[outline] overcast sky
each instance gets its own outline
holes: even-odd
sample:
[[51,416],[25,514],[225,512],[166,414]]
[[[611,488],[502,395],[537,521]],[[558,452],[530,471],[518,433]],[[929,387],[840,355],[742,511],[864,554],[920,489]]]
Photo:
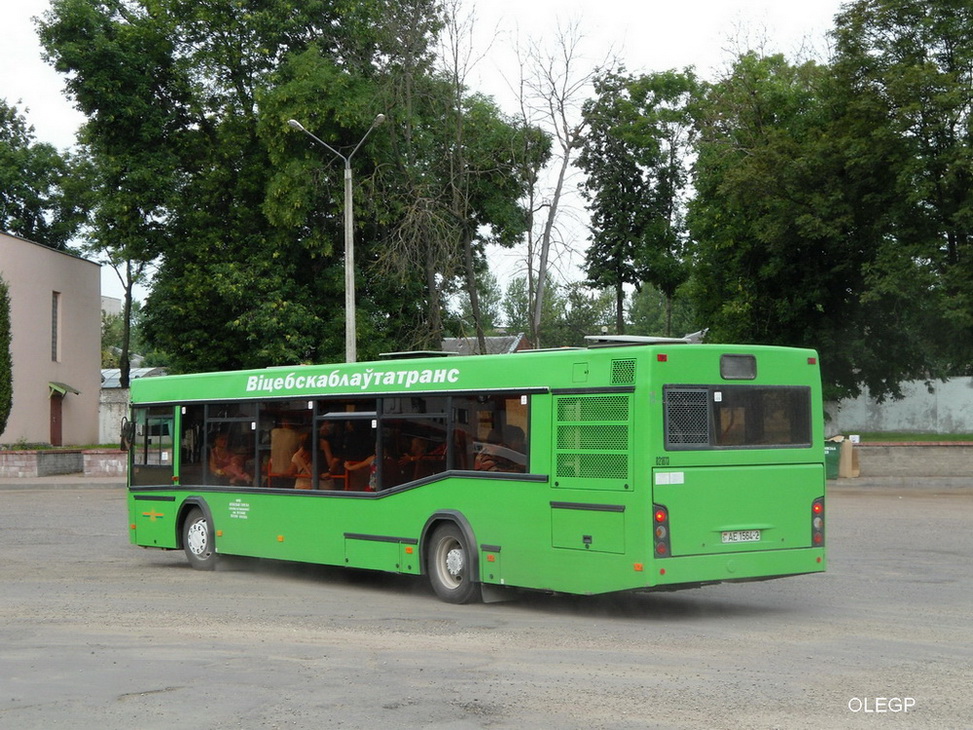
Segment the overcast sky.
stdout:
[[[730,57],[728,51],[759,44],[767,51],[782,52],[792,58],[813,51],[823,58],[827,56],[826,34],[842,2],[833,0],[466,0],[475,13],[476,38],[486,54],[469,78],[477,90],[494,95],[505,110],[514,111],[506,80],[517,76],[512,64],[517,38],[549,42],[558,23],[578,22],[583,30],[582,54],[594,64],[611,52],[633,73],[694,66],[703,78],[714,78]],[[63,148],[70,146],[81,117],[62,94],[62,78],[41,59],[32,18],[40,15],[49,7],[49,0],[0,0],[0,98],[19,106],[34,127],[37,140]],[[103,272],[103,294],[120,297],[120,287],[110,271]]]

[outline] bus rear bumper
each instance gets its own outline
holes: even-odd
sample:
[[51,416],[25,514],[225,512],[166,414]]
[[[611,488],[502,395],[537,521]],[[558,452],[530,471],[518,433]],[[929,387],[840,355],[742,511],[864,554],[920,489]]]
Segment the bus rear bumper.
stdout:
[[654,575],[650,576],[650,587],[668,587],[675,588],[681,585],[691,586],[719,582],[760,580],[826,571],[826,554],[823,548],[802,549],[743,552],[728,554],[675,557],[654,561],[653,566]]

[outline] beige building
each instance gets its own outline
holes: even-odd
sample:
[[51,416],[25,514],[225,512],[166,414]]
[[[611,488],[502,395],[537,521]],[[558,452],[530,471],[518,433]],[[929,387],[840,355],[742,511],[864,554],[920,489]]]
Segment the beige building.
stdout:
[[9,287],[13,376],[13,404],[6,428],[0,435],[0,443],[10,445],[21,443],[46,443],[69,446],[97,443],[99,432],[100,352],[101,318],[100,265],[0,231],[0,272]]

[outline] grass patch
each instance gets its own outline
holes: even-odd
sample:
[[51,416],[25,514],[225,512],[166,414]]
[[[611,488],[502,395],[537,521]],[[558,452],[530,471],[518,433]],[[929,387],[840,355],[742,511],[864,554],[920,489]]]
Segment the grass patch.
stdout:
[[859,434],[861,441],[870,443],[879,442],[952,442],[973,441],[973,434],[968,433],[952,434],[928,433],[898,432],[863,432]]

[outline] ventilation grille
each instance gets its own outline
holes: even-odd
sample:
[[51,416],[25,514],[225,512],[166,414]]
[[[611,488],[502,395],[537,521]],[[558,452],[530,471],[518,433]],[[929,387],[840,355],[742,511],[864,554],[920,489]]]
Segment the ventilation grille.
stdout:
[[576,478],[588,480],[625,480],[629,478],[630,423],[631,397],[627,395],[585,395],[560,397],[556,401],[556,456],[555,473],[559,479]]
[[576,396],[559,398],[557,406],[557,417],[558,421],[588,422],[593,421],[628,421],[629,415],[629,396],[605,396]]
[[613,360],[611,368],[611,383],[614,385],[630,385],[635,383],[635,367],[636,363],[634,359],[626,359],[624,360]]
[[688,446],[709,446],[710,440],[708,410],[708,391],[704,389],[666,389],[665,396],[666,431],[666,444],[673,447]]
[[557,458],[557,468],[556,473],[559,478],[567,478],[574,477],[586,479],[628,479],[628,458],[626,454],[606,454],[558,453]]
[[620,425],[590,426],[577,425],[560,425],[557,431],[557,450],[627,450],[628,442],[628,426]]

